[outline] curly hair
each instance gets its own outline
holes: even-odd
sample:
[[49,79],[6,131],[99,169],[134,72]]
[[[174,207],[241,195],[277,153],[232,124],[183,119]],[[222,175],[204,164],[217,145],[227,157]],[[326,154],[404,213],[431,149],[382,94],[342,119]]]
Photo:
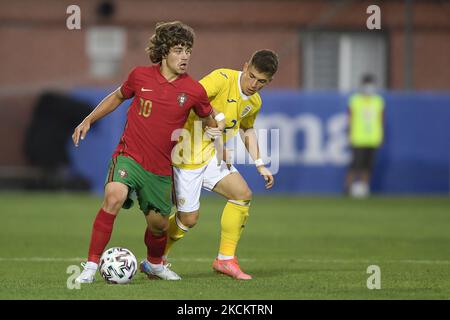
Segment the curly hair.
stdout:
[[250,60],[250,64],[254,66],[258,71],[268,75],[272,76],[277,72],[279,60],[277,55],[274,51],[270,50],[260,50],[255,52],[252,56]]
[[150,37],[148,46],[145,49],[149,56],[150,60],[154,63],[160,63],[168,54],[171,48],[178,45],[185,46],[189,48],[193,48],[194,38],[194,30],[187,25],[179,21],[174,21],[172,22],[160,22],[156,24],[155,34]]

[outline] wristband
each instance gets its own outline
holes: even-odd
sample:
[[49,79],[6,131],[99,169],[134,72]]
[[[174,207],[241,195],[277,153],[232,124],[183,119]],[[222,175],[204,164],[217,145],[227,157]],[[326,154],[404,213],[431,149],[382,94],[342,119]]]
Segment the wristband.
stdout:
[[223,113],[220,113],[216,115],[214,119],[218,122],[219,122],[225,119],[225,117]]
[[264,165],[264,161],[260,158],[254,161],[256,167],[262,166]]

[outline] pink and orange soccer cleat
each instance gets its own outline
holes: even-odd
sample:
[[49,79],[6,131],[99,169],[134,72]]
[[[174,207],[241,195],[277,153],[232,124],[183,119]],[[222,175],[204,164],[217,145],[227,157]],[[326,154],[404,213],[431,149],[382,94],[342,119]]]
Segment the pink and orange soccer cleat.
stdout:
[[235,256],[233,259],[227,260],[220,260],[216,258],[213,263],[213,270],[220,273],[233,277],[234,279],[241,280],[249,280],[253,277],[247,274],[242,271],[236,258]]

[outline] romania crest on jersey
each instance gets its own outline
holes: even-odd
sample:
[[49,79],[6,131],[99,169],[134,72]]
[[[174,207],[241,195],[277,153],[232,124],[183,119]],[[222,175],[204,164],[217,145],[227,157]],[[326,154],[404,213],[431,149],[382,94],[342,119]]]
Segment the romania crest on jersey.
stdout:
[[247,105],[242,111],[240,115],[240,118],[244,118],[251,110],[253,108],[249,105]]

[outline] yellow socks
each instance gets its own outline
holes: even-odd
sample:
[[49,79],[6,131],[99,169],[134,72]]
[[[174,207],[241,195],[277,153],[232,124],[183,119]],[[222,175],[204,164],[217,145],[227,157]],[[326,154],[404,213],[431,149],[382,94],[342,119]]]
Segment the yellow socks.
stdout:
[[[235,254],[236,248],[249,215],[250,200],[229,200],[226,205],[223,211],[221,221],[221,238],[219,250],[219,258],[232,258]],[[163,257],[166,258],[175,242],[184,237],[189,228],[183,225],[181,221],[177,217],[175,213],[169,217],[168,238]]]
[[177,214],[174,214],[169,217],[169,227],[167,232],[168,238],[163,257],[166,258],[173,244],[180,239],[183,238],[186,233],[189,229],[189,228],[183,225],[176,215]]
[[219,257],[233,257],[235,254],[236,248],[249,214],[250,200],[229,200],[224,208],[221,220],[221,238],[219,252]]

